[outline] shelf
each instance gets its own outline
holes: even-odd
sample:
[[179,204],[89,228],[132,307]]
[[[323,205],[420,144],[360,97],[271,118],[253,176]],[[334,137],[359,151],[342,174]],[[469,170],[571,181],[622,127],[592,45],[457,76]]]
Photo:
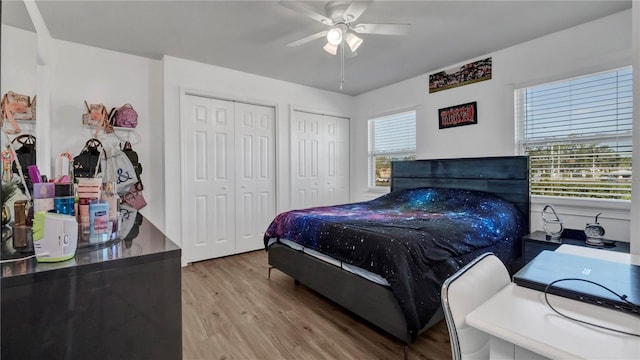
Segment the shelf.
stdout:
[[550,240],[544,231],[537,231],[522,237],[522,251],[523,265],[527,263],[543,250],[554,250],[563,244],[573,245],[625,253],[630,253],[630,243],[604,239],[605,243],[600,246],[589,245],[585,241],[584,233],[578,230],[569,229],[565,229],[562,236],[558,241]]
[[[113,131],[123,131],[128,132],[135,131],[135,128],[119,127],[113,126],[111,127],[115,130]],[[86,128],[95,129],[98,127],[94,125],[84,124],[82,126]]]

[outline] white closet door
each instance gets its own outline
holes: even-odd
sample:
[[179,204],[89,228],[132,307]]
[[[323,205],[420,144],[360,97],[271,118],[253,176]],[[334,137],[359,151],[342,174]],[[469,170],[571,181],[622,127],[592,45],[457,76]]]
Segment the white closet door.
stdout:
[[291,126],[291,156],[292,186],[291,203],[293,209],[339,204],[349,202],[349,119],[300,111],[293,111]]
[[324,176],[324,188],[323,192],[325,196],[321,197],[325,199],[323,205],[335,205],[349,202],[349,123],[348,119],[328,116],[325,115],[323,120],[326,127],[324,127],[325,137],[326,166],[323,168],[327,170]]
[[322,115],[315,114],[304,112],[294,111],[291,123],[291,150],[292,196],[291,201],[292,209],[301,209],[320,205],[320,194],[323,186],[320,171],[320,163],[324,161],[319,157],[321,156],[319,147],[321,142],[322,136],[319,129],[322,125]]
[[183,209],[184,228],[183,249],[186,262],[192,262],[232,254],[235,250],[235,213],[234,184],[235,180],[234,163],[234,116],[233,103],[194,96],[185,96],[185,118],[183,139],[185,143],[185,163]]
[[236,154],[235,158],[236,172],[236,253],[260,249],[264,247],[263,238],[264,232],[276,214],[275,197],[275,171],[274,108],[240,103],[235,103],[235,124]]

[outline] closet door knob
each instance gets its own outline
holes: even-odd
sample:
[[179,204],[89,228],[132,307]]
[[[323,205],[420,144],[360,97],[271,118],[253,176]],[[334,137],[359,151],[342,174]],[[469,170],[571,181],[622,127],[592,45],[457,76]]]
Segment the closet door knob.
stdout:
[[227,187],[226,186],[222,186],[222,190],[227,190]]
[[246,189],[246,185],[242,185],[241,188]]

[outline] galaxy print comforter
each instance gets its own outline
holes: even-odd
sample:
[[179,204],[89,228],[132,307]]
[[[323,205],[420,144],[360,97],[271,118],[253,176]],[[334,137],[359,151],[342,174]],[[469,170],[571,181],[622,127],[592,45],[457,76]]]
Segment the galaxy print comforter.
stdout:
[[271,238],[291,240],[305,247],[319,251],[343,262],[357,266],[380,275],[386,278],[406,317],[409,332],[413,340],[440,307],[440,288],[445,279],[483,252],[492,251],[506,264],[510,264],[519,251],[518,243],[525,230],[525,223],[521,214],[512,204],[491,194],[466,190],[433,188],[421,188],[393,192],[372,201],[327,207],[321,207],[291,211],[279,214],[268,227],[264,239],[266,248]]

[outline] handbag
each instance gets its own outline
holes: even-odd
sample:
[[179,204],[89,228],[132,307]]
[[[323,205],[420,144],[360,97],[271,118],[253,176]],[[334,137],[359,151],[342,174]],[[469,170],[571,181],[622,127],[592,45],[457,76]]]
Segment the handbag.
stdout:
[[16,162],[14,162],[12,169],[13,172],[23,176],[25,179],[29,179],[27,170],[28,166],[32,165],[36,165],[36,138],[32,135],[25,134],[15,137],[11,142],[12,146],[15,148],[15,143],[20,144],[19,148],[15,149],[15,154],[22,170],[22,175],[19,171]]
[[143,190],[143,186],[141,182],[137,182],[136,184],[132,186],[126,193],[122,195],[121,203],[128,205],[137,210],[141,209],[147,205],[147,203],[142,193]]
[[[36,116],[36,98],[34,95],[33,103],[29,96],[15,93],[10,91],[3,95],[1,102],[0,100],[1,114],[3,131],[9,134],[18,134],[22,131],[16,121],[17,120],[35,120]],[[4,119],[8,119],[13,129],[4,128]]]
[[105,168],[110,170],[111,174],[103,175],[109,177],[110,181],[116,181],[118,194],[126,193],[133,185],[139,182],[133,165],[126,154],[115,146],[106,151],[107,156],[104,159],[105,162],[109,162],[109,164],[104,164]]
[[[36,136],[24,134],[16,137],[10,142],[14,147],[16,155],[16,158],[13,163],[12,170],[15,173],[21,176],[25,181],[26,185],[29,190],[33,189],[33,184],[27,168],[32,165],[36,165]],[[15,149],[15,143],[21,144],[19,148]],[[23,172],[19,172],[21,168]],[[19,163],[20,168],[17,167]]]
[[36,97],[35,95],[32,102],[30,96],[25,95],[16,93],[12,91],[8,91],[2,98],[1,105],[3,113],[9,111],[13,112],[13,117],[17,120],[35,120],[35,111]]
[[100,170],[100,160],[103,149],[102,143],[99,140],[92,138],[86,142],[84,148],[78,155],[74,157],[74,162],[73,166],[74,170],[74,177],[79,178],[93,178]]
[[133,150],[130,142],[126,141],[122,150],[129,159],[135,170],[137,181],[141,181],[140,176],[142,173],[142,166],[139,161],[139,157],[136,151]]
[[137,113],[130,104],[126,104],[117,109],[113,117],[113,126],[119,127],[132,128],[136,128],[138,121],[138,115]]
[[82,119],[84,124],[92,126],[96,126],[96,130],[94,134],[94,138],[98,138],[99,132],[103,129],[107,133],[113,133],[114,131],[113,127],[109,121],[110,115],[107,111],[106,107],[102,104],[88,104],[86,100],[84,102],[87,109],[87,113],[83,115]]

